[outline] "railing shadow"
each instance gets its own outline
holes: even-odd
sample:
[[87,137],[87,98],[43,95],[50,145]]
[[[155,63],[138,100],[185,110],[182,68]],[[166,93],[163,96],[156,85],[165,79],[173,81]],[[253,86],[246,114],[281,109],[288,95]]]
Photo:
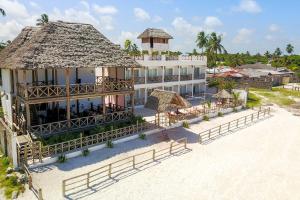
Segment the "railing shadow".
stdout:
[[119,181],[134,175],[138,173],[158,165],[163,161],[171,158],[175,156],[180,156],[185,154],[191,151],[191,149],[187,148],[185,149],[176,151],[171,154],[167,153],[163,153],[166,154],[160,158],[155,159],[155,161],[150,161],[143,164],[139,164],[134,168],[126,167],[130,169],[128,169],[123,171],[119,173],[115,176],[111,178],[107,178],[102,181],[98,181],[100,182],[94,184],[88,188],[80,189],[82,190],[77,190],[66,195],[65,198],[68,199],[81,199],[100,191],[111,186]]

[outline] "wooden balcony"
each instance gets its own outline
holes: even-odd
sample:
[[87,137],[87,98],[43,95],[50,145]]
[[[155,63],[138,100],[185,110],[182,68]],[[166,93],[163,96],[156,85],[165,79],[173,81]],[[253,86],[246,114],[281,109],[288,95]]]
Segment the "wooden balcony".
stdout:
[[162,76],[156,76],[154,77],[148,77],[147,82],[148,83],[161,83],[162,81]]
[[183,81],[192,80],[192,74],[187,74],[189,75],[181,75],[180,77],[180,81]]
[[134,85],[132,80],[111,79],[107,77],[103,78],[104,77],[97,77],[96,83],[88,83],[74,84],[70,84],[69,88],[65,85],[46,85],[26,84],[28,85],[20,84],[18,86],[18,95],[25,100],[33,100],[53,98],[58,98],[62,97],[63,98],[67,97],[68,88],[70,97],[82,96],[86,95],[87,96],[99,96],[109,94],[129,92],[134,90]]
[[29,133],[35,136],[46,137],[50,136],[51,135],[63,132],[71,131],[88,128],[103,124],[121,121],[126,121],[130,119],[133,115],[132,111],[130,110],[125,110],[123,111],[108,113],[100,115],[96,115],[78,118],[75,118],[68,121],[68,120],[61,121],[49,123],[39,125],[31,126],[29,130]]
[[169,82],[178,81],[178,77],[180,76],[176,75],[166,75],[164,78],[164,82]]

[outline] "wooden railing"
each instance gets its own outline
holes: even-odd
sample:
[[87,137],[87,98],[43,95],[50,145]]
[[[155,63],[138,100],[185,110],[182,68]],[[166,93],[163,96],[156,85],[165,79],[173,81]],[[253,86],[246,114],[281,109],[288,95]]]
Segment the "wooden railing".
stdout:
[[172,56],[166,55],[166,60],[169,61],[175,60],[179,60],[179,56]]
[[288,87],[284,85],[282,86],[285,90],[286,89],[297,91],[300,91],[300,86],[293,86],[295,85],[289,86]]
[[83,174],[66,179],[62,181],[62,193],[64,197],[70,192],[75,194],[77,189],[87,189],[100,184],[108,179],[116,177],[122,173],[126,173],[129,169],[133,170],[137,169],[142,166],[163,158],[172,154],[187,149],[187,138],[182,138],[171,143],[167,147],[156,150],[156,149],[149,150],[141,153],[130,156],[125,158],[108,164],[96,169]]
[[109,123],[117,121],[121,121],[130,119],[131,116],[132,118],[132,112],[129,110],[125,111],[122,111],[110,113],[108,113],[104,115],[97,115],[91,116],[72,119],[69,121],[67,120],[49,123],[39,125],[31,126],[29,130],[31,134],[33,134],[37,136],[49,136],[49,135],[70,130],[85,128],[102,124]]
[[22,164],[22,168],[26,175],[27,175],[28,179],[28,186],[29,188],[34,194],[37,198],[39,200],[43,200],[42,189],[43,188],[40,188],[37,184],[33,182],[33,179],[31,174],[30,171],[25,164]]
[[162,76],[156,76],[154,77],[148,77],[147,79],[147,83],[161,83],[162,81]]
[[219,137],[229,132],[245,126],[254,122],[265,118],[265,117],[270,115],[270,108],[262,110],[261,110],[255,113],[250,114],[229,122],[204,131],[199,133],[199,143],[201,144],[208,141]]
[[164,82],[169,82],[178,81],[178,77],[180,76],[177,75],[168,75],[164,76]]
[[187,74],[189,75],[180,75],[180,81],[192,80],[192,74]]
[[[93,94],[101,94],[106,93],[117,92],[132,91],[134,87],[133,80],[126,80],[106,79],[101,79],[103,80],[96,83],[92,83],[70,84],[70,96],[86,95]],[[66,97],[67,91],[66,85],[52,85],[34,86],[30,85],[18,84],[18,95],[26,100],[38,99],[56,97]]]
[[144,84],[145,82],[145,77],[134,77],[134,83],[137,84]]

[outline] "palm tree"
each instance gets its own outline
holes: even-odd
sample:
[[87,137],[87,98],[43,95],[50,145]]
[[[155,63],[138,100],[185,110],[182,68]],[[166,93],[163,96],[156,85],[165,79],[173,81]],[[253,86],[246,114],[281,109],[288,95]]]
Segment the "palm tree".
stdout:
[[288,44],[286,48],[287,53],[291,55],[293,53],[294,49],[294,47],[290,44]]
[[130,52],[132,48],[132,44],[131,40],[127,39],[126,38],[124,45],[125,50],[128,54]]
[[2,16],[6,16],[6,11],[5,13],[4,9],[0,8],[0,14],[1,12]]
[[37,24],[35,25],[39,26],[43,26],[49,22],[49,18],[47,14],[43,14],[42,13],[41,18],[37,19]]
[[266,51],[264,54],[264,56],[268,59],[272,58],[271,57],[271,55],[269,51]]
[[234,91],[232,94],[234,107],[236,107],[238,105],[239,101],[240,93],[235,93]]
[[222,42],[222,37],[221,35],[217,35],[214,31],[212,34],[211,32],[207,45],[207,50],[208,54],[211,54],[214,59],[215,63],[215,66],[217,66],[217,58],[218,52],[220,53],[224,52],[226,54],[227,52],[223,45],[221,44]]
[[282,52],[280,48],[276,48],[274,52],[274,56],[279,57],[282,55]]
[[202,49],[202,55],[204,51],[204,49],[207,45],[208,41],[208,37],[209,39],[208,35],[206,35],[204,31],[202,31],[198,33],[196,41],[196,45],[201,49]]

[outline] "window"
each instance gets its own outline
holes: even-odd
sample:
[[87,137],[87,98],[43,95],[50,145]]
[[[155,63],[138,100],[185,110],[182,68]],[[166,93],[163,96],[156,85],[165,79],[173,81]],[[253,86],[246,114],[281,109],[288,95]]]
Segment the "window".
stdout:
[[165,76],[168,76],[173,75],[173,69],[171,68],[166,68],[165,71]]
[[182,67],[180,70],[180,74],[183,75],[187,75],[187,67]]
[[153,48],[153,38],[151,36],[150,41],[150,48]]
[[166,87],[165,85],[164,90],[168,91],[172,91],[172,87]]
[[156,77],[157,75],[157,69],[149,69],[148,72],[148,76],[151,77]]

